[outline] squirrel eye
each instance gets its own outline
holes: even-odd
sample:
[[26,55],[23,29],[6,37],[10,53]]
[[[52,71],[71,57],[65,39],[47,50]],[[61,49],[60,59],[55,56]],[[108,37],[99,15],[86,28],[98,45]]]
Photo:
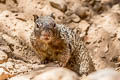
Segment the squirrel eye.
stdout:
[[39,26],[40,25],[36,24],[36,27],[39,28]]
[[39,23],[36,24],[37,28],[39,28],[43,25],[41,23],[37,24]]
[[54,24],[53,27],[56,27],[56,24]]

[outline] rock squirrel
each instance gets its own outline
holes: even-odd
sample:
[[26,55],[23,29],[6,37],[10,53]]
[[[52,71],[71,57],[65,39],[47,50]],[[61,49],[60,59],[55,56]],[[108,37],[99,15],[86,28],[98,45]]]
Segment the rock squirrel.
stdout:
[[62,67],[66,67],[76,72],[81,75],[83,74],[87,74],[95,70],[91,57],[89,55],[88,51],[85,46],[84,43],[80,37],[80,34],[77,33],[77,29],[76,31],[69,28],[70,27],[65,27],[64,25],[56,24],[54,20],[51,16],[43,16],[37,17],[39,16],[34,16],[34,18],[35,26],[30,38],[30,42],[31,42],[33,48],[40,58],[42,64],[43,62],[44,64],[50,62],[58,61],[59,63]]

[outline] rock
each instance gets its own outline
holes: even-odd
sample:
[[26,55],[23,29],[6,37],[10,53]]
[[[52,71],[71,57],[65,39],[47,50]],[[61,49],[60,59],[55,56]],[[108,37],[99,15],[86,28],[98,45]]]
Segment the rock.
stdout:
[[36,63],[32,64],[33,63],[27,63],[22,60],[18,60],[9,58],[7,62],[2,64],[0,64],[0,66],[2,66],[6,68],[9,72],[9,73],[14,75],[17,74],[22,74],[26,72],[26,73],[34,70],[39,68],[40,69],[45,67],[45,65],[40,65]]
[[120,42],[120,33],[119,34],[118,32],[117,37]]
[[[20,19],[20,17],[23,19],[24,19],[26,18],[22,17],[23,16],[21,13],[21,16],[17,16],[14,15],[16,14],[9,12],[11,11],[5,11],[1,13],[0,16],[0,30],[3,31],[4,35],[3,33],[1,37],[0,35],[0,39],[2,37],[3,40],[1,41],[5,40],[3,45],[6,47],[10,48],[10,51],[12,51],[7,53],[9,53],[8,56],[12,58],[13,57],[15,57],[21,59],[25,61],[29,61],[31,63],[39,62],[37,63],[41,62],[40,61],[38,57],[36,55],[32,50],[30,47],[29,39],[30,39],[29,37],[32,31],[33,21],[28,20],[27,22],[26,20],[26,22]],[[6,15],[9,15],[9,17],[6,17]],[[1,45],[0,47],[2,48]],[[17,14],[19,15],[19,13]],[[19,19],[17,18],[19,17]],[[7,46],[6,44],[7,42]]]
[[82,30],[82,32],[86,32],[86,31],[90,25],[87,21],[83,20],[79,23],[79,28],[83,29]]
[[67,7],[66,2],[63,0],[49,0],[49,1],[51,5],[51,6],[64,12],[66,11]]
[[75,11],[75,13],[79,16],[81,16],[79,17],[83,19],[86,18],[89,14],[88,9],[83,7],[83,8],[78,7]]
[[109,45],[106,45],[106,46],[104,50],[104,51],[106,54],[109,50]]
[[112,57],[111,61],[115,63],[119,66],[120,64],[120,55],[118,55],[113,57]]
[[71,17],[72,21],[76,23],[80,22],[80,17],[75,14],[73,14],[69,17]]
[[118,56],[118,62],[120,62],[120,56]]
[[75,3],[71,10],[77,15],[81,18],[83,19],[87,17],[89,15],[89,11],[87,7],[84,7],[78,3]]
[[120,1],[118,0],[101,0],[101,3],[106,3],[112,6],[113,5],[118,4]]
[[108,3],[112,2],[112,0],[101,0],[101,3]]
[[105,68],[107,69],[100,70],[89,75],[88,74],[87,80],[120,80],[120,73],[119,73],[113,69],[111,68]]
[[66,16],[71,16],[73,13],[73,11],[68,9],[65,13]]
[[[100,69],[110,67],[116,67],[115,63],[110,61],[113,56],[115,56],[119,55],[120,50],[119,49],[120,45],[118,44],[120,43],[119,40],[119,33],[120,31],[119,24],[120,26],[119,19],[120,16],[118,11],[120,10],[114,10],[116,9],[112,10],[106,13],[101,14],[101,15],[94,16],[93,21],[92,19],[93,23],[89,28],[87,34],[87,42],[91,43],[87,45],[88,50],[92,53],[93,57],[93,60],[96,64],[97,70]],[[103,57],[105,58],[100,58]],[[118,12],[115,12],[116,11]]]
[[[94,11],[98,13],[101,12],[104,5],[101,4],[101,1],[95,1],[93,8]],[[105,8],[105,7],[104,6],[104,8]]]
[[78,29],[79,28],[80,28],[82,32],[80,33],[83,33],[79,35],[81,35],[81,37],[85,36],[85,34],[86,34],[88,29],[90,25],[87,21],[83,20],[79,23]]
[[73,72],[67,69],[63,68],[53,68],[55,69],[51,69],[35,77],[34,80],[40,80],[38,79],[47,80],[78,80],[78,76]]
[[65,16],[65,17],[62,21],[63,24],[67,24],[72,23],[72,18],[69,16]]
[[6,53],[0,50],[0,64],[1,64],[7,61],[8,59],[8,57]]
[[11,51],[5,40],[4,40],[2,36],[4,35],[2,34],[4,33],[0,32],[0,52],[1,52],[7,56],[9,56],[8,52],[9,54]]
[[23,75],[18,75],[10,79],[11,80],[17,80],[15,79],[19,80],[23,80],[21,79],[26,80],[31,80],[32,77],[32,80],[79,80],[79,79],[78,75],[70,70],[64,68],[58,67],[48,67],[50,68],[46,68],[44,69],[31,72],[29,74]]
[[7,71],[5,67],[0,66],[0,80],[5,80],[10,78],[14,76],[12,75]]

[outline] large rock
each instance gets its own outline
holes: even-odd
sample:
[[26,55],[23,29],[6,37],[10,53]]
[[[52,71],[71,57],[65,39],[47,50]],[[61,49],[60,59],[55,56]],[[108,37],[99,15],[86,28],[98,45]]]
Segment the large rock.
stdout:
[[67,7],[65,0],[49,0],[49,1],[52,7],[53,6],[55,8],[56,8],[64,12],[66,11]]
[[93,23],[89,28],[87,32],[87,35],[85,40],[86,40],[89,51],[92,53],[94,62],[96,63],[96,68],[99,69],[107,67],[116,67],[116,66],[112,61],[111,63],[111,59],[115,56],[120,55],[120,53],[119,46],[120,48],[119,42],[120,44],[119,40],[120,26],[119,28],[120,24],[119,22],[120,14],[120,10],[118,6],[115,7],[108,12],[104,13],[105,14],[98,15],[93,18]]
[[113,69],[112,68],[108,68],[106,69],[100,70],[91,74],[87,77],[88,79],[86,80],[120,80],[120,73],[119,73]]
[[81,18],[83,19],[89,16],[89,12],[88,8],[83,6],[79,3],[75,3],[72,7],[71,10],[77,15]]
[[44,69],[31,72],[29,74],[23,75],[18,75],[10,79],[11,80],[32,80],[30,79],[35,80],[79,80],[79,78],[77,74],[67,69],[59,67],[48,67],[50,68],[46,68]]
[[6,68],[10,74],[17,75],[17,74],[21,74],[27,72],[34,71],[32,70],[39,69],[45,67],[45,65],[40,65],[36,63],[33,63],[35,64],[25,62],[22,60],[13,59],[9,58],[8,61],[2,64],[0,64],[0,66],[2,66]]
[[1,25],[0,29],[2,33],[3,32],[3,34],[1,34],[0,39],[1,37],[2,41],[4,41],[0,47],[1,47],[2,50],[5,46],[7,49],[3,51],[6,51],[8,53],[9,57],[14,57],[27,61],[32,63],[36,62],[40,62],[39,59],[29,46],[30,46],[30,41],[29,43],[30,35],[31,33],[34,25],[32,21],[28,20],[29,21],[26,21],[24,16],[21,14],[17,14],[17,17],[16,14],[12,13],[9,11],[4,11],[4,12],[0,14],[0,27]]
[[6,53],[2,51],[0,51],[0,64],[1,64],[7,61],[8,57]]

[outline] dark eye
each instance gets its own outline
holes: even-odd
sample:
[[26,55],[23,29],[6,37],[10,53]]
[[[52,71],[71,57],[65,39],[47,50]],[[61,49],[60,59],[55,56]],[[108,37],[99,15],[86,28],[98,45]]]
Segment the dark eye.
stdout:
[[53,27],[56,27],[56,24],[54,24]]
[[42,26],[42,23],[36,23],[36,27],[39,28]]
[[39,26],[40,25],[36,24],[36,27],[39,28]]

